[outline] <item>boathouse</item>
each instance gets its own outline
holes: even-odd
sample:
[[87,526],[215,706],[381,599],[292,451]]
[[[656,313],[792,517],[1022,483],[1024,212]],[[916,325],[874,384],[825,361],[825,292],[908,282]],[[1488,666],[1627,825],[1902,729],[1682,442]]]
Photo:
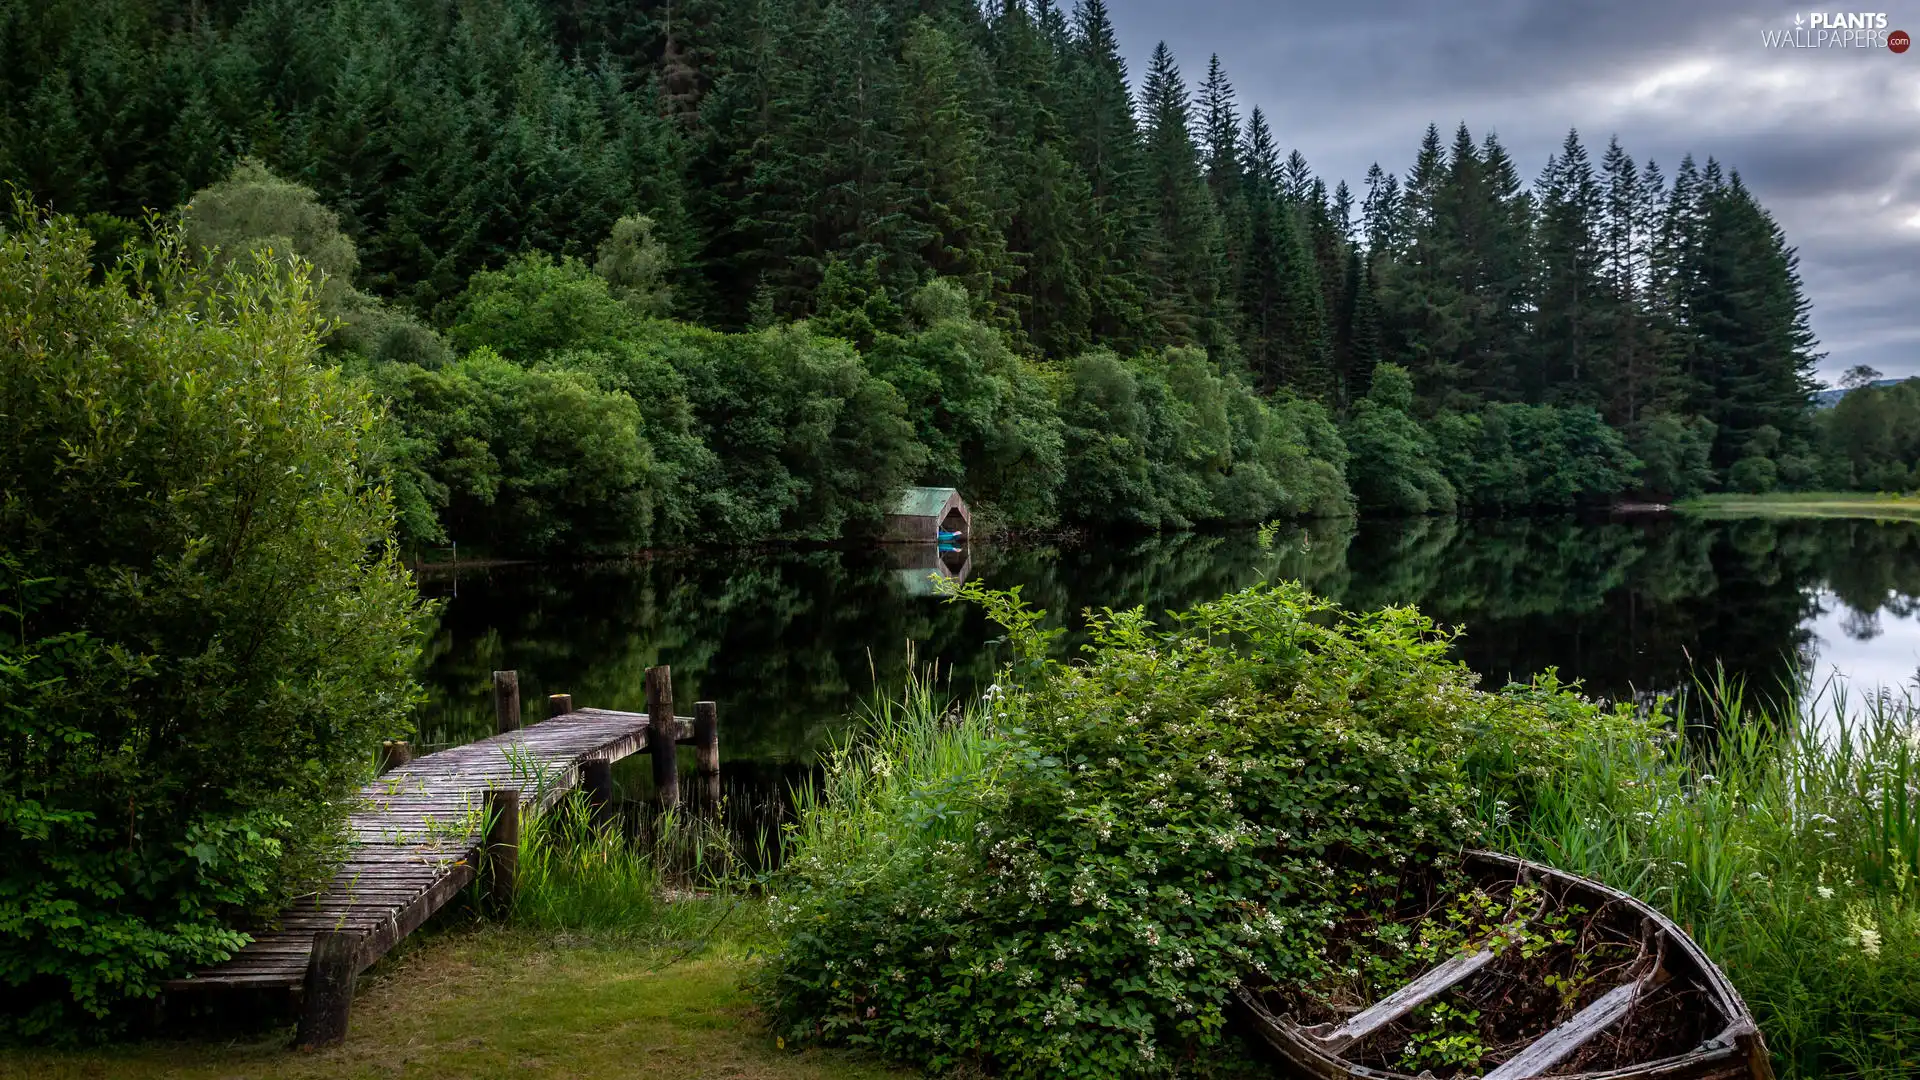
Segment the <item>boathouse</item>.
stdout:
[[893,511],[884,517],[884,540],[895,542],[939,543],[943,534],[952,534],[954,538],[964,540],[969,536],[971,513],[956,488],[912,487],[905,490]]

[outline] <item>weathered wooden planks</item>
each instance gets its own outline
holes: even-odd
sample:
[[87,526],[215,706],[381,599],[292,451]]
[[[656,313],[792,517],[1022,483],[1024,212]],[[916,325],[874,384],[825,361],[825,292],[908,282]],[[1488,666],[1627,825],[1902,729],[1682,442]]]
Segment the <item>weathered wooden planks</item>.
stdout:
[[[472,882],[478,863],[482,808],[488,789],[519,789],[523,810],[537,810],[572,787],[585,763],[615,761],[649,747],[649,718],[644,714],[582,708],[467,745],[399,763],[362,789],[360,808],[349,817],[352,852],[324,891],[295,903],[270,926],[253,931],[254,941],[226,961],[165,985],[170,994],[229,989],[295,991],[307,984],[316,933],[359,935],[351,967],[357,975]],[[675,717],[674,743],[694,728],[693,720]],[[517,701],[501,709],[517,721]],[[334,940],[330,951],[348,947]],[[344,963],[334,957],[330,972]]]

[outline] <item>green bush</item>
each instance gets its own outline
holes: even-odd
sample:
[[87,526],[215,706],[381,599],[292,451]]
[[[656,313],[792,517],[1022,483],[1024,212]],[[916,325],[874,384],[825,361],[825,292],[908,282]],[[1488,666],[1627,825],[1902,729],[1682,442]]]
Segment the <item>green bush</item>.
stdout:
[[353,295],[353,279],[359,265],[356,247],[340,228],[338,216],[322,204],[313,189],[274,176],[261,162],[250,158],[237,163],[227,178],[198,191],[181,210],[183,233],[193,258],[209,258],[217,268],[267,252],[276,266],[315,277],[319,309],[329,317],[342,309]]
[[1071,666],[1047,659],[1051,636],[1016,598],[968,589],[1008,631],[1015,658],[984,716],[966,716],[950,729],[935,708],[918,725],[883,727],[875,742],[838,757],[829,768],[827,797],[806,809],[772,907],[782,938],[760,990],[777,1028],[789,1041],[861,1046],[935,1069],[971,1062],[1006,1076],[1115,1076],[1224,1071],[1236,1054],[1224,1031],[1230,987],[1258,973],[1288,983],[1316,982],[1332,972],[1327,946],[1336,925],[1391,910],[1407,885],[1443,868],[1478,838],[1477,800],[1518,797],[1562,764],[1577,733],[1638,725],[1545,682],[1486,694],[1448,653],[1452,637],[1409,608],[1343,613],[1290,582],[1256,587],[1180,613],[1160,629],[1138,610],[1093,616],[1088,656]]
[[1473,414],[1442,413],[1433,425],[1437,454],[1462,506],[1495,512],[1572,509],[1583,503],[1603,502],[1632,486],[1640,463],[1628,450],[1625,439],[1592,408],[1500,403]]
[[1687,418],[1670,412],[1655,412],[1642,417],[1634,432],[1633,451],[1644,463],[1642,482],[1644,489],[1657,496],[1683,498],[1700,494],[1714,487],[1718,480],[1710,459],[1716,430],[1711,421],[1703,417]]
[[907,337],[882,333],[867,359],[874,372],[900,392],[928,458],[921,481],[960,488],[977,513],[1016,528],[1046,527],[1057,522],[1056,496],[1065,474],[1063,434],[1045,375],[1017,355],[999,331],[969,316],[970,299],[959,283],[941,278],[920,289],[909,301],[917,326]]
[[1778,481],[1778,470],[1774,461],[1766,457],[1754,455],[1742,458],[1735,462],[1728,471],[1727,484],[1732,491],[1754,493],[1764,493],[1774,490]]
[[926,458],[898,392],[869,371],[859,354],[843,340],[818,336],[804,323],[741,334],[723,334],[661,322],[644,348],[664,346],[687,388],[700,441],[715,452],[709,470],[688,477],[709,535],[748,541],[781,538],[824,540],[878,530],[881,516],[893,507],[902,489],[918,480]]
[[1391,515],[1411,515],[1453,512],[1457,500],[1454,486],[1436,465],[1438,449],[1433,438],[1413,416],[1413,384],[1406,371],[1394,364],[1380,364],[1373,371],[1367,396],[1356,403],[1343,433],[1350,453],[1349,482],[1360,510]]
[[375,365],[369,373],[403,435],[391,469],[405,519],[414,541],[456,541],[497,555],[604,554],[635,550],[650,541],[658,485],[639,407],[627,393],[603,390],[590,374],[562,369],[524,369],[483,348],[437,371],[398,363]]
[[1346,513],[1351,500],[1341,473],[1347,449],[1320,405],[1288,397],[1260,398],[1241,380],[1222,374],[1199,349],[1176,348],[1126,361],[1102,349],[1077,357],[1062,379],[1058,408],[1065,431],[1067,462],[1062,495],[1062,517],[1089,524],[1122,524],[1142,528],[1183,528],[1202,523],[1262,521],[1277,516]]
[[138,274],[124,265],[91,284],[87,234],[68,219],[35,220],[22,211],[0,238],[0,472],[0,834],[0,1034],[34,1037],[73,1032],[87,1017],[110,1023],[167,977],[225,957],[246,940],[231,928],[237,915],[274,907],[321,872],[376,741],[406,731],[422,606],[391,545],[392,503],[361,466],[376,412],[348,380],[314,365],[318,320],[309,278],[241,258],[219,273],[194,267],[175,235],[157,237],[158,260]]
[[1865,385],[1852,390],[1832,408],[1815,412],[1815,424],[1820,446],[1823,483],[1840,488],[1892,491],[1910,490],[1916,485],[1915,472],[1920,469],[1920,381],[1909,380],[1887,386]]
[[[725,334],[650,317],[578,260],[526,256],[500,271],[476,273],[450,334],[462,348],[489,348],[526,369],[576,373],[607,393],[629,397],[638,406],[639,430],[651,452],[650,504],[660,529],[628,532],[627,546],[639,546],[650,539],[724,541],[794,538],[823,540],[876,527],[903,487],[917,481],[925,458],[898,394],[845,342],[815,334],[804,324],[743,334]],[[583,537],[600,526],[580,520],[571,526]],[[434,424],[426,409],[412,423]]]

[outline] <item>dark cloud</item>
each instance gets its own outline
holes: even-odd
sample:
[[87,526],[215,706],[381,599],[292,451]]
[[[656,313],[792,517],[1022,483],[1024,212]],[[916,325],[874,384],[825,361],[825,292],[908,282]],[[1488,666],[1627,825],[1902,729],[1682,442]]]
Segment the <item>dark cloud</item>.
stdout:
[[[1336,4],[1275,4],[1249,0],[1108,0],[1136,78],[1157,41],[1166,40],[1190,80],[1199,81],[1211,53],[1219,53],[1245,109],[1263,107],[1286,148],[1299,148],[1326,178],[1357,185],[1370,162],[1403,172],[1429,121],[1448,134],[1462,120],[1478,135],[1496,131],[1530,179],[1574,126],[1596,157],[1613,135],[1639,160],[1656,159],[1669,175],[1682,154],[1714,158],[1739,171],[1799,248],[1828,377],[1857,362],[1891,373],[1920,375],[1920,50],[1897,56],[1883,49],[1768,49],[1762,31],[1791,28],[1794,13],[1811,7],[1732,0],[1622,0],[1606,3],[1511,0],[1442,5],[1418,0],[1351,0]],[[1920,33],[1920,2],[1888,13],[1893,26]]]

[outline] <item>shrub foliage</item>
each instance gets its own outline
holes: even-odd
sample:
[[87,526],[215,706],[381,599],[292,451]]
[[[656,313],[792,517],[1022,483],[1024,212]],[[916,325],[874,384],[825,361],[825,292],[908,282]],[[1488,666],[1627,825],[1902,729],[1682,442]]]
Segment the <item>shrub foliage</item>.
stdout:
[[1210,1070],[1235,1057],[1224,1033],[1230,987],[1255,973],[1288,983],[1330,977],[1327,944],[1337,926],[1389,910],[1416,880],[1445,869],[1480,836],[1476,807],[1550,775],[1575,732],[1632,723],[1546,681],[1485,693],[1465,667],[1445,658],[1453,636],[1410,608],[1344,613],[1295,584],[1279,582],[1200,605],[1157,627],[1139,610],[1094,614],[1087,656],[1069,665],[1046,658],[1049,633],[1017,597],[967,588],[1007,630],[1016,658],[974,739],[998,736],[974,758],[950,748],[920,756],[857,748],[834,762],[826,803],[812,807],[774,909],[784,936],[761,990],[785,1039],[862,1046],[937,1069],[972,1062],[1011,1076],[1122,1076]]
[[399,734],[410,706],[420,604],[391,547],[392,504],[359,465],[376,412],[348,382],[312,364],[319,329],[310,277],[258,260],[237,260],[218,272],[194,267],[174,235],[159,236],[153,264],[119,267],[93,282],[87,234],[68,219],[33,220],[22,209],[0,235],[0,420],[11,436],[0,444],[0,879],[0,1035],[70,1030],[77,1017],[105,1018],[190,965],[219,960],[244,943],[232,916],[276,904],[320,866],[377,738]]

